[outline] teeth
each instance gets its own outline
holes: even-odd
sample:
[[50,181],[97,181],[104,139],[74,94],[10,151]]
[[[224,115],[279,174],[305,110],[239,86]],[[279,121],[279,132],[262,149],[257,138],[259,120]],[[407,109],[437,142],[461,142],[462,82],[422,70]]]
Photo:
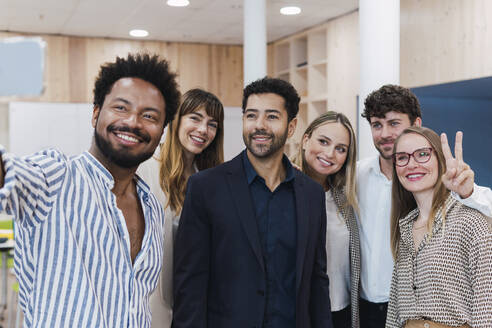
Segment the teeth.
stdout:
[[326,165],[330,165],[330,166],[334,164],[332,163],[327,161],[321,158],[318,158],[320,161]]
[[268,137],[254,137],[254,139],[260,141],[264,141],[268,140]]
[[197,142],[204,143],[205,141],[205,139],[199,137],[193,136],[191,136],[191,139]]
[[407,176],[407,177],[411,179],[420,177],[424,175],[425,174],[411,174]]
[[121,134],[117,134],[118,137],[125,140],[133,142],[139,142],[139,140],[133,137],[126,135]]

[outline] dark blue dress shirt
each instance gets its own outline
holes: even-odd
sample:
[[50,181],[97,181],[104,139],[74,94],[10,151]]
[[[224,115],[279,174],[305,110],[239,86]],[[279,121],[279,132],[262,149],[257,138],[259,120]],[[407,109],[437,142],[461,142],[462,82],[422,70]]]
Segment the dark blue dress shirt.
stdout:
[[297,233],[295,196],[293,186],[294,174],[294,169],[285,154],[282,161],[286,171],[286,178],[273,192],[267,187],[263,178],[258,175],[249,160],[245,151],[243,155],[244,166],[247,180],[255,211],[267,278],[266,305],[263,328],[283,328],[296,327],[296,267]]

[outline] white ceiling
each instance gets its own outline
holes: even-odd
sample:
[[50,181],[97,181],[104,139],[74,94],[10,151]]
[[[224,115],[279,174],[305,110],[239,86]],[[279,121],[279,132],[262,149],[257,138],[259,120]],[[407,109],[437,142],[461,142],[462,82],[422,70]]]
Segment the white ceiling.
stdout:
[[[129,38],[128,31],[135,28],[148,30],[150,34],[146,39],[155,40],[209,43],[232,44],[242,44],[243,34],[243,0],[190,0],[190,6],[181,8],[167,6],[164,0],[0,0],[0,31],[26,32],[116,38]],[[358,0],[267,0],[267,33],[269,42],[305,29],[358,8]],[[302,14],[294,16],[284,16],[279,13],[280,8],[286,5],[296,5],[301,7]]]

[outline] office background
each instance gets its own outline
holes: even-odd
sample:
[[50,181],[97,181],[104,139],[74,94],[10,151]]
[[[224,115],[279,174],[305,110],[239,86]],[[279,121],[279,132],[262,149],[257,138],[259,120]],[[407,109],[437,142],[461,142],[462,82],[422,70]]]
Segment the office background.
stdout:
[[[156,52],[169,59],[172,67],[178,71],[182,92],[194,87],[204,88],[214,93],[229,107],[240,107],[243,82],[243,50],[240,44],[217,44],[135,40],[55,35],[2,31],[0,38],[24,35],[41,37],[46,43],[45,91],[41,96],[21,100],[35,102],[91,103],[93,82],[101,63],[112,60],[115,56],[137,51]],[[400,0],[400,85],[412,88],[424,87],[492,76],[492,0]],[[289,79],[304,96],[301,105],[301,125],[291,143],[291,152],[303,126],[317,114],[327,109],[344,112],[356,126],[357,96],[359,89],[359,10],[354,10],[315,26],[269,43],[268,48],[268,75]],[[465,135],[465,160],[470,159],[473,167],[481,168],[478,176],[484,175],[490,159],[484,151],[478,156],[468,143],[476,145],[487,145],[484,141],[490,134],[489,130],[480,128],[478,133]],[[469,103],[465,112],[458,112],[472,120],[466,124],[472,127],[474,118],[483,123],[491,122],[492,110],[488,102],[476,102],[473,109]],[[18,98],[8,98],[0,106],[0,143],[8,144],[7,102]],[[431,124],[433,115],[427,113],[428,101],[434,104],[436,99],[423,99],[424,125]],[[459,102],[441,99],[444,105],[439,105],[440,112]],[[300,61],[304,57],[309,58],[314,54],[320,62],[306,62],[305,68]],[[446,132],[454,133],[459,124],[455,124]],[[289,52],[282,54],[286,44]],[[491,184],[490,175],[485,184]]]

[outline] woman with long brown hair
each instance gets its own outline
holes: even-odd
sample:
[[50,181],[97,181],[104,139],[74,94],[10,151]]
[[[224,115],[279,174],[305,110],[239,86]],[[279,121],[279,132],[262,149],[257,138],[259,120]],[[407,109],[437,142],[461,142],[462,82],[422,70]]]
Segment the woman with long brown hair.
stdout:
[[354,212],[358,209],[357,203],[355,182],[356,150],[355,134],[347,117],[341,113],[330,111],[316,118],[307,128],[303,135],[302,143],[294,162],[306,174],[323,186],[326,192],[327,230],[326,244],[327,258],[327,271],[330,282],[330,293],[332,316],[334,328],[359,328],[358,304],[359,296],[360,254],[359,236]]
[[395,141],[393,160],[393,180],[392,191],[391,246],[395,262],[392,280],[386,327],[391,328],[436,327],[440,328],[453,327],[492,327],[492,224],[491,219],[455,200],[443,183],[441,177],[446,171],[446,163],[439,136],[428,128],[412,127],[406,129]]
[[157,197],[165,209],[164,246],[163,266],[157,287],[150,299],[150,303],[152,314],[152,327],[171,327],[172,311],[173,236],[179,223],[179,219],[184,200],[188,178],[197,171],[213,167],[223,162],[224,122],[224,112],[223,105],[216,96],[209,92],[199,89],[191,89],[183,95],[182,101],[175,118],[169,126],[164,143],[152,158],[140,166],[138,173],[149,185],[150,189]]

